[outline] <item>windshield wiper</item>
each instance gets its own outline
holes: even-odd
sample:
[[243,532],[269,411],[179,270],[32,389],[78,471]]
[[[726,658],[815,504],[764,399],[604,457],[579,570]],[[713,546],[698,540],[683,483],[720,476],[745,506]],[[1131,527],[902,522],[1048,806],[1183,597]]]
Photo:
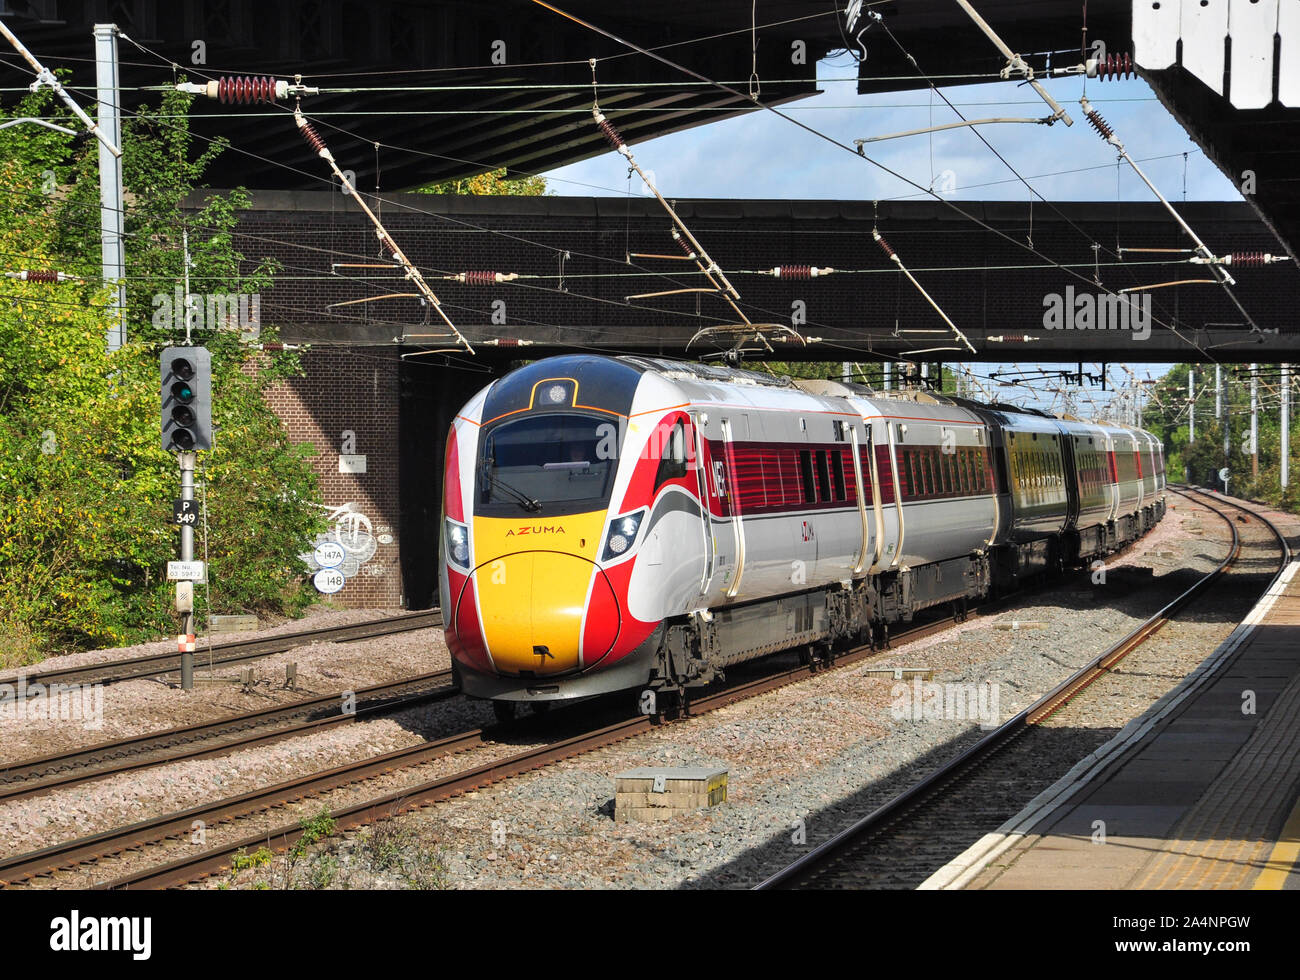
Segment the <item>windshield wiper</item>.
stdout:
[[483,475],[491,485],[503,491],[514,498],[515,502],[527,512],[536,513],[542,511],[542,506],[538,500],[530,497],[496,477],[486,465],[482,470]]

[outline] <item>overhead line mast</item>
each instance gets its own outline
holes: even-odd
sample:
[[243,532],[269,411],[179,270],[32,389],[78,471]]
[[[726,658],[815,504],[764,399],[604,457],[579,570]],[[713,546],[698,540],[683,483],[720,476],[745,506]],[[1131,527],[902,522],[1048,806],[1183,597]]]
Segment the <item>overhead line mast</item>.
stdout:
[[305,140],[329,166],[375,227],[377,236],[383,245],[403,267],[407,278],[442,319],[457,342],[457,347],[448,350],[462,349],[471,354],[475,353],[473,347],[457,328],[444,310],[439,299],[418,269],[409,259],[362,197],[353,183],[338,165],[324,140],[302,114],[300,108],[296,107],[293,114],[296,123]]

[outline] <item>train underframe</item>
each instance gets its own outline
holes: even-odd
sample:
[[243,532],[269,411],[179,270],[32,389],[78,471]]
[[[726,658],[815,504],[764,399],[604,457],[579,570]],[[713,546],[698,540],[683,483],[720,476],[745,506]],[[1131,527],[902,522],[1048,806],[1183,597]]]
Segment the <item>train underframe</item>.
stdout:
[[652,655],[649,679],[639,687],[667,694],[684,695],[687,690],[720,680],[728,667],[784,650],[799,649],[807,659],[830,661],[836,653],[865,643],[886,647],[891,626],[912,621],[917,613],[949,603],[961,619],[968,603],[1009,592],[1027,582],[1082,568],[1125,547],[1152,529],[1164,516],[1165,502],[1160,500],[1132,515],[1066,535],[1046,535],[1037,539],[992,548],[985,552],[880,574],[799,593],[686,615],[665,622],[645,646]]

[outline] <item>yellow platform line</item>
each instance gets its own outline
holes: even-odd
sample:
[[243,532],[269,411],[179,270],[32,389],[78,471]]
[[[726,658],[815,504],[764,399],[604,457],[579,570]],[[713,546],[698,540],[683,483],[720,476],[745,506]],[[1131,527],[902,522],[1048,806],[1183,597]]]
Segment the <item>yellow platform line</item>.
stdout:
[[1256,879],[1252,890],[1282,890],[1288,877],[1296,868],[1297,861],[1300,860],[1300,799],[1298,799],[1270,855],[1265,868]]

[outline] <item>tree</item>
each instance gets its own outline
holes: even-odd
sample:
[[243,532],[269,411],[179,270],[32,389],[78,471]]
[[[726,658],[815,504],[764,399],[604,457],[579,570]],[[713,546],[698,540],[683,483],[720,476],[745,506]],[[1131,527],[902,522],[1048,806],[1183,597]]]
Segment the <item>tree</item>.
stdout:
[[416,192],[434,194],[490,196],[543,196],[549,194],[546,179],[539,175],[528,175],[517,178],[508,178],[506,167],[466,178],[434,183],[416,188]]
[[[211,195],[197,214],[186,216],[180,205],[222,145],[194,154],[185,118],[190,99],[173,93],[124,125],[128,344],[111,355],[105,351],[110,296],[99,281],[99,222],[94,141],[24,126],[0,131],[0,182],[7,204],[0,212],[0,269],[61,269],[81,280],[51,285],[0,278],[0,661],[21,664],[51,651],[134,642],[172,631],[173,589],[164,576],[164,563],[177,555],[177,530],[170,525],[170,502],[178,487],[176,459],[159,445],[159,348],[184,340],[174,318],[156,315],[183,274],[182,227],[191,228],[193,292],[248,296],[267,285],[274,270],[269,262],[248,263],[234,246],[233,228],[247,194]],[[297,556],[320,528],[319,491],[304,446],[293,446],[264,398],[267,387],[301,369],[291,353],[263,354],[228,324],[202,322],[193,339],[213,351],[216,446],[198,457],[207,501],[206,552],[211,561],[209,594],[198,591],[199,622],[206,611],[294,613],[314,597]],[[63,118],[67,114],[45,92],[23,98],[14,114]],[[275,340],[274,329],[262,324],[260,341]]]
[[[1213,372],[1201,373],[1196,382],[1196,440],[1189,440],[1187,381],[1192,365],[1176,365],[1155,385],[1153,403],[1144,414],[1144,426],[1164,439],[1166,450],[1166,468],[1172,480],[1190,479],[1194,483],[1221,488],[1217,472],[1226,466],[1229,470],[1229,491],[1293,509],[1300,500],[1300,472],[1293,457],[1291,463],[1292,483],[1284,494],[1280,481],[1281,432],[1276,368],[1261,367],[1258,425],[1258,478],[1253,475],[1252,456],[1244,451],[1250,431],[1250,388],[1248,376],[1234,377],[1240,366],[1224,366],[1223,419],[1215,419],[1212,385]],[[1300,447],[1300,420],[1292,416],[1291,437],[1292,448]],[[1229,449],[1225,455],[1225,434]]]

